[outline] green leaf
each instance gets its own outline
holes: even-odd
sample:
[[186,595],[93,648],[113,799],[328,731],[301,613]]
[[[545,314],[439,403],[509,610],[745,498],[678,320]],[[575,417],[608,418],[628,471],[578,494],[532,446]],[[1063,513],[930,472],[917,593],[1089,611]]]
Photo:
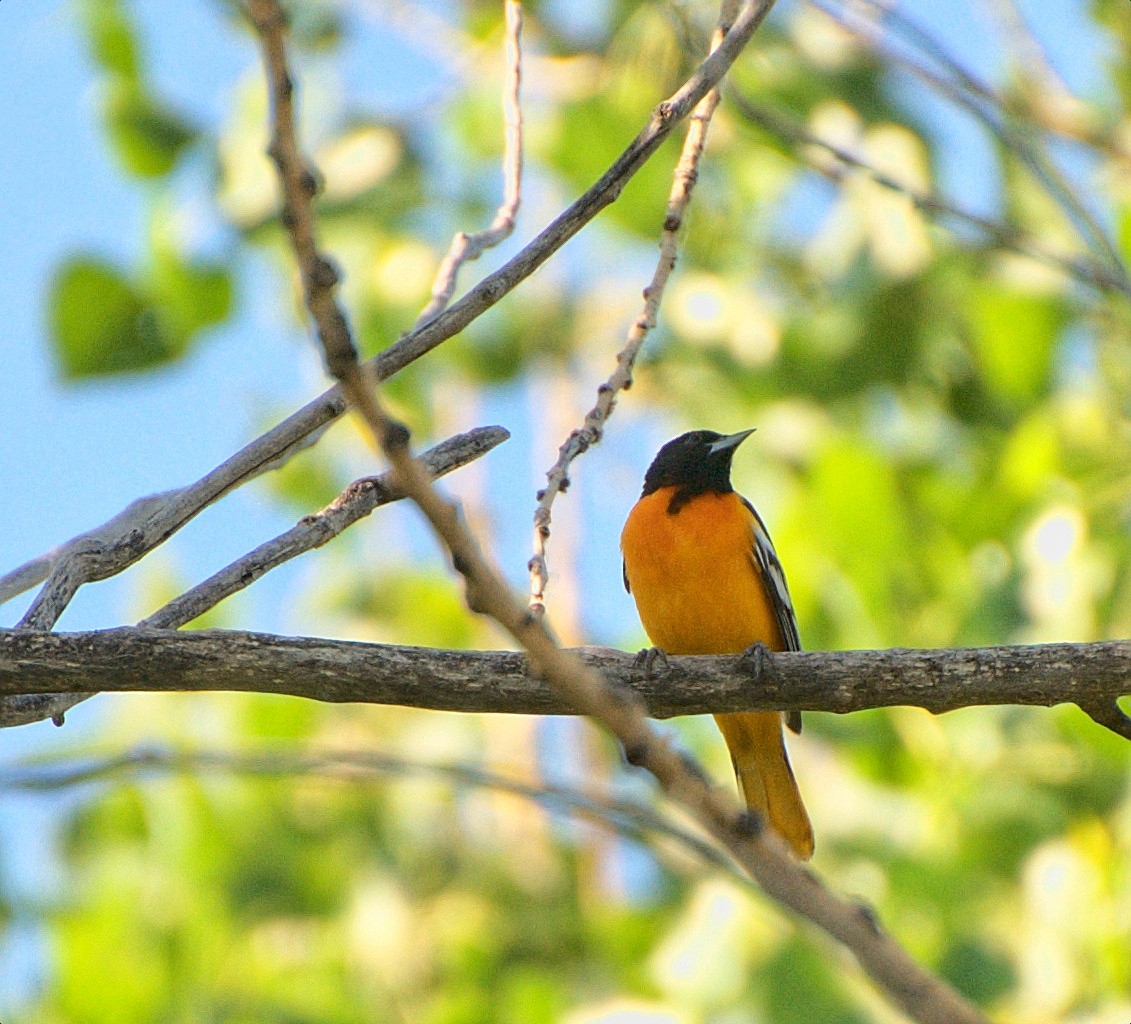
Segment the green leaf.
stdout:
[[225,321],[231,313],[233,304],[233,283],[229,270],[220,263],[187,261],[174,252],[163,252],[158,257],[151,275],[151,284],[155,301],[159,308],[163,326],[180,348],[185,348],[195,333]]
[[182,151],[194,141],[197,134],[194,128],[179,115],[131,82],[118,84],[111,88],[105,106],[107,129],[119,159],[127,172],[136,176],[148,178],[164,176],[171,171]]
[[288,12],[290,34],[298,45],[306,49],[317,51],[330,51],[338,46],[344,33],[340,13],[329,3],[303,0],[303,2],[291,5]]
[[83,13],[90,46],[94,60],[105,70],[111,74],[135,83],[140,79],[140,64],[136,34],[119,0],[88,0],[83,6]]
[[974,350],[981,370],[990,387],[1012,405],[1034,399],[1045,393],[1050,383],[1057,340],[1069,314],[1065,302],[1058,296],[1011,290],[1002,284],[994,283],[978,290],[973,297],[971,317]]
[[979,938],[965,937],[948,946],[940,965],[940,974],[963,994],[981,1004],[991,1004],[1009,992],[1016,984],[1016,975],[1009,960],[1001,951],[992,948]]
[[57,366],[64,377],[69,379],[136,371],[166,362],[180,354],[161,330],[156,312],[133,284],[115,268],[95,258],[81,256],[68,261],[57,273],[51,287],[49,303],[52,340]]

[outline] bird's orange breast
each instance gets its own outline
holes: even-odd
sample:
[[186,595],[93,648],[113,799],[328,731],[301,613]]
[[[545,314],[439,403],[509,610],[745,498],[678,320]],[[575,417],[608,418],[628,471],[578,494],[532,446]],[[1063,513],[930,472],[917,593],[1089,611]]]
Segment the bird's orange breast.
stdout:
[[676,488],[663,488],[639,500],[630,513],[620,539],[625,569],[643,626],[653,644],[672,654],[739,653],[757,641],[779,650],[784,647],[772,603],[753,558],[753,518],[737,493],[697,495],[672,515],[667,509]]

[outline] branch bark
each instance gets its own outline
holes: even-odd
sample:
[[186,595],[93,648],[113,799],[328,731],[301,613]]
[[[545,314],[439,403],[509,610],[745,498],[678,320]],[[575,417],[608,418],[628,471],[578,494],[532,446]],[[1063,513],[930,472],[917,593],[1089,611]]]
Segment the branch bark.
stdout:
[[[355,480],[323,510],[303,517],[297,525],[254,549],[162,607],[140,622],[138,626],[153,628],[175,628],[185,625],[238,591],[247,587],[271,570],[300,555],[323,545],[378,508],[403,498],[388,474]],[[510,436],[505,428],[493,426],[480,428],[449,438],[421,455],[421,462],[433,478],[439,478],[486,454]]]
[[[526,656],[513,651],[459,651],[219,630],[180,631],[127,627],[87,633],[50,633],[0,629],[0,694],[101,691],[246,691],[285,694],[324,701],[400,705],[446,711],[542,714],[579,714],[578,705],[532,674]],[[940,713],[968,706],[1081,704],[1089,709],[1111,705],[1131,688],[1131,640],[1090,643],[931,650],[761,652],[756,656],[669,656],[666,669],[650,678],[631,654],[606,648],[587,648],[574,651],[589,668],[599,670],[614,689],[637,695],[653,718],[785,708],[843,713],[878,707],[909,705]]]

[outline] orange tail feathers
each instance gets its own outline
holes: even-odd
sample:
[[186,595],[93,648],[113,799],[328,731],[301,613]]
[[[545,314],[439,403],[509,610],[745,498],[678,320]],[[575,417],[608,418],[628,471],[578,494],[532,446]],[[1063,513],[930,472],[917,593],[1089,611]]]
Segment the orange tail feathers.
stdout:
[[763,814],[773,829],[783,837],[799,858],[810,859],[814,849],[814,837],[811,824],[790,766],[784,743],[781,714],[777,712],[753,712],[749,713],[720,714],[714,716],[730,751],[738,783],[749,809]]

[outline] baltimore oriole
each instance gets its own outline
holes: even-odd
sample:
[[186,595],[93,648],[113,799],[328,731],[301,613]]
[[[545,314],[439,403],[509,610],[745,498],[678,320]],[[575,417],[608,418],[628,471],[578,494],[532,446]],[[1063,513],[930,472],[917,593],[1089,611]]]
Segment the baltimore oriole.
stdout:
[[[725,436],[705,429],[682,434],[662,447],[645,474],[642,494],[628,516],[621,538],[624,585],[633,596],[643,625],[652,643],[669,654],[739,654],[759,641],[771,650],[800,650],[798,630],[785,576],[765,526],[752,504],[733,490],[729,475],[735,448],[754,431],[749,430]],[[785,751],[781,712],[753,712],[714,715],[730,751],[739,786],[749,809],[760,813],[803,860],[813,855],[813,831]],[[791,728],[800,732],[800,714],[794,711],[786,717]]]

